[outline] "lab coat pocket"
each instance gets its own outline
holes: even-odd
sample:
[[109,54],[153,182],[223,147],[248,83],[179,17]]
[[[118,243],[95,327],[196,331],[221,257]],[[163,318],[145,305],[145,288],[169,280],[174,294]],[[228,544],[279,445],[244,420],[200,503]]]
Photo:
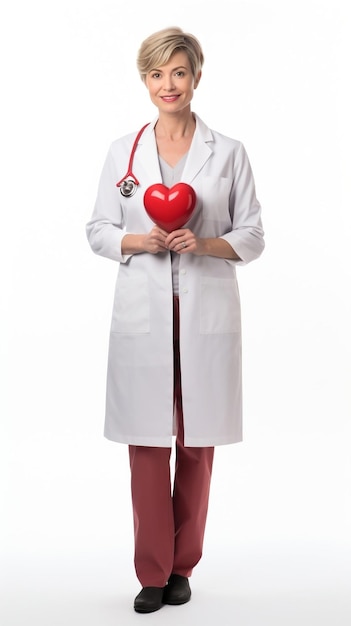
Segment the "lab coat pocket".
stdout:
[[207,176],[203,178],[202,185],[203,215],[203,219],[207,220],[224,221],[228,220],[228,212],[230,191],[232,182],[230,178]]
[[134,277],[129,279],[121,278],[117,281],[114,301],[111,328],[111,333],[141,334],[150,332],[150,303],[148,283],[146,277]]
[[241,331],[241,322],[240,301],[237,282],[235,278],[227,278],[203,277],[201,280],[201,299],[200,322],[200,334],[206,334],[237,333]]

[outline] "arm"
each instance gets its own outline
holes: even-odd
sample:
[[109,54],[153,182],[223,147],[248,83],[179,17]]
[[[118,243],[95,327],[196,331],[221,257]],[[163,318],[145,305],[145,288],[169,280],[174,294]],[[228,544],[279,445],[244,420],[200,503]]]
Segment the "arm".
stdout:
[[[235,261],[240,264],[248,263],[258,257],[264,249],[264,235],[261,220],[261,208],[256,196],[254,180],[250,164],[244,146],[240,144],[234,161],[232,189],[228,198],[228,203],[231,219],[231,226],[222,234],[217,237],[209,238],[196,237],[190,229],[180,229],[170,233],[165,242],[169,249],[180,254],[191,253],[198,256],[206,255]],[[228,209],[226,205],[221,208],[228,218]]]
[[99,183],[97,196],[93,213],[91,219],[86,226],[86,233],[90,246],[95,253],[122,263],[126,262],[131,255],[145,252],[155,254],[166,251],[165,240],[168,233],[155,226],[148,233],[136,234],[126,233],[124,217],[119,194],[116,189],[117,172],[111,148],[110,148],[103,167]]
[[111,148],[107,155],[101,174],[93,214],[86,226],[86,234],[90,245],[94,253],[95,253],[119,262],[125,262],[128,257],[124,256],[121,245],[123,237],[125,236],[123,212],[119,200],[119,194],[116,193],[116,170]]
[[234,182],[230,198],[230,206],[233,213],[232,218],[232,227],[231,231],[226,233],[221,236],[222,239],[228,242],[235,251],[240,259],[239,264],[249,263],[259,257],[263,251],[265,246],[261,217],[261,206],[257,199],[254,179],[250,163],[244,147],[241,143],[235,159],[234,170]]
[[191,253],[197,256],[211,256],[219,258],[235,260],[241,260],[230,244],[225,240],[221,238],[197,238],[192,231],[188,229],[180,229],[170,233],[166,239],[165,244],[171,250],[180,254]]

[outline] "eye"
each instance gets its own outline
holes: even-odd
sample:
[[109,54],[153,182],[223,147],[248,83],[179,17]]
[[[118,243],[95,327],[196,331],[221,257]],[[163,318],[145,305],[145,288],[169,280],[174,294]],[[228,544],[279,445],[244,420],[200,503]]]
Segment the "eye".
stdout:
[[176,72],[176,76],[179,77],[183,77],[185,74],[185,72],[181,70],[180,70]]
[[160,73],[159,72],[155,72],[151,74],[151,78],[156,78],[156,79],[160,77]]

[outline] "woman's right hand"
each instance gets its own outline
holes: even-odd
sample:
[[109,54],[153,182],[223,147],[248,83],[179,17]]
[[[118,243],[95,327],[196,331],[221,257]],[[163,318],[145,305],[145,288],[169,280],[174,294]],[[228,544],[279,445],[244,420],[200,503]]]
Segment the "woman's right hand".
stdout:
[[156,254],[163,252],[167,249],[165,242],[168,233],[156,225],[155,225],[148,234],[126,234],[122,240],[122,254],[126,255],[147,252],[151,254]]
[[168,233],[160,228],[156,224],[148,234],[144,235],[144,250],[152,254],[156,254],[162,252],[164,252],[167,248],[165,244],[166,237],[168,236]]

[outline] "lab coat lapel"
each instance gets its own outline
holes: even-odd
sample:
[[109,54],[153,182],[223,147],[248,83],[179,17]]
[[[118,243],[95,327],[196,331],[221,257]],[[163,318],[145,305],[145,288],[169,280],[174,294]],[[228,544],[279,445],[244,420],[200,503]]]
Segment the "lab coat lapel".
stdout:
[[196,128],[191,145],[182,176],[182,181],[190,184],[197,175],[211,155],[212,151],[210,144],[213,139],[211,131],[198,116],[195,116],[196,120]]

